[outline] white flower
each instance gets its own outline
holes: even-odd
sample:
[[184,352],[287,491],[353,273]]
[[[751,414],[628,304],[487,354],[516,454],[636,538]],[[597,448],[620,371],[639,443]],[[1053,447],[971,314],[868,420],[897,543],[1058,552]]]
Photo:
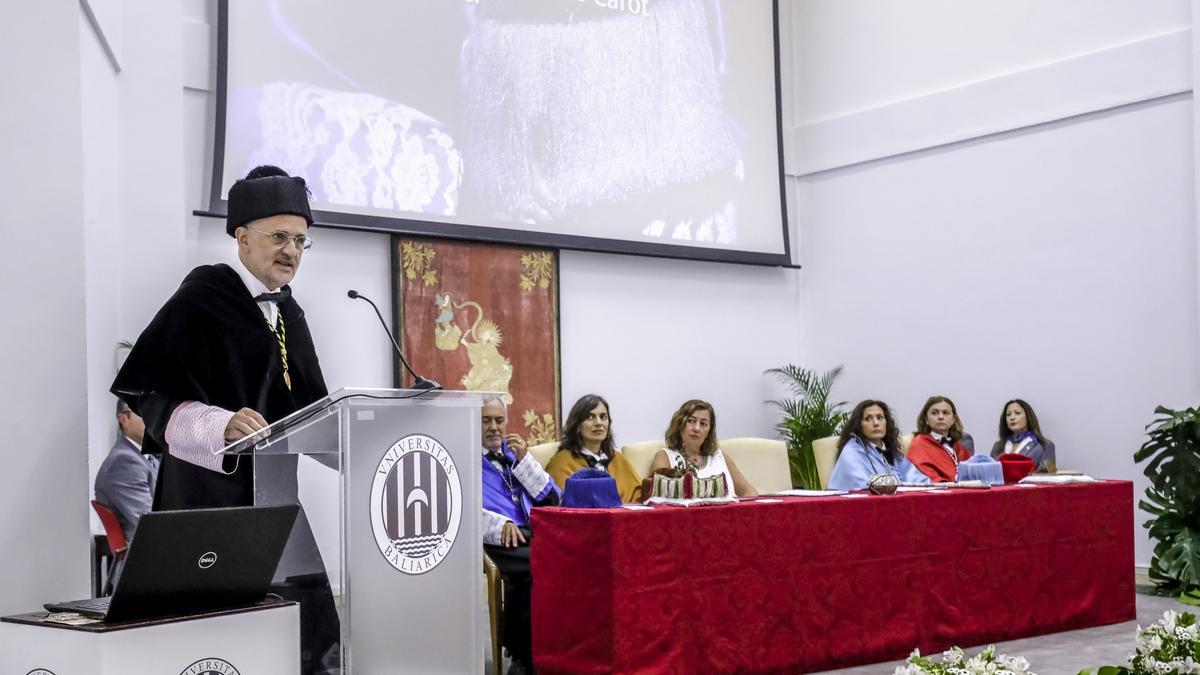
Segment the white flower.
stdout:
[[985,660],[983,654],[980,654],[968,660],[965,665],[967,672],[971,675],[985,675],[988,671],[988,664]]
[[1021,656],[1015,657],[1002,656],[999,659],[1000,663],[1011,671],[1016,675],[1023,675],[1027,673],[1029,668],[1029,664],[1026,658]]
[[1173,632],[1175,628],[1178,617],[1178,613],[1172,610],[1168,610],[1164,612],[1163,618],[1159,623],[1169,632]]
[[962,649],[958,647],[952,647],[952,648],[942,653],[942,662],[947,665],[962,663],[964,657],[964,653]]

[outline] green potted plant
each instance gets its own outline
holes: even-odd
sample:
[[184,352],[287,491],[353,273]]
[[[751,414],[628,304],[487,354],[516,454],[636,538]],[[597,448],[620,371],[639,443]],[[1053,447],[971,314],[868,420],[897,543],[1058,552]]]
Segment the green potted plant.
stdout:
[[1200,606],[1200,409],[1192,408],[1176,411],[1159,405],[1155,412],[1160,416],[1147,426],[1148,439],[1134,455],[1135,462],[1149,461],[1143,473],[1152,481],[1138,507],[1154,517],[1144,524],[1155,543],[1149,576],[1161,594],[1178,595],[1182,603]]
[[787,444],[792,485],[799,488],[820,489],[820,481],[812,445],[814,440],[836,434],[849,415],[844,409],[846,401],[830,402],[831,388],[844,369],[841,365],[823,373],[789,364],[779,368],[773,368],[766,371],[787,385],[794,398],[770,401],[782,414],[776,429]]

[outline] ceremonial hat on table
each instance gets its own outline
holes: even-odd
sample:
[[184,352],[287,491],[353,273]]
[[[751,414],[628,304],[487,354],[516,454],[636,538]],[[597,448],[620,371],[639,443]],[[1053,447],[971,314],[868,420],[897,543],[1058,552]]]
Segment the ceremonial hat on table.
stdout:
[[607,508],[620,507],[622,503],[618,491],[615,479],[605,471],[592,468],[583,468],[568,477],[565,483],[561,506],[571,508]]
[[308,189],[303,177],[290,176],[280,168],[269,165],[262,165],[250,171],[246,177],[235,182],[229,191],[228,198],[227,233],[233,237],[237,228],[259,219],[279,215],[294,215],[304,218],[310,227],[313,222],[308,197]]
[[1034,462],[1030,457],[1017,453],[1007,453],[999,456],[999,461],[1003,469],[1004,483],[1015,483],[1032,473],[1036,468]]
[[959,464],[957,481],[980,480],[990,485],[1001,485],[1005,483],[1005,477],[1002,465],[996,460],[984,454],[977,454]]

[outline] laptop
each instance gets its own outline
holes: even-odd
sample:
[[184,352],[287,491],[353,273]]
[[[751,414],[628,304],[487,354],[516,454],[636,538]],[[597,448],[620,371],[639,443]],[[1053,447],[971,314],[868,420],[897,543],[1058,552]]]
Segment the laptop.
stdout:
[[109,622],[136,620],[248,605],[262,600],[266,594],[299,510],[298,504],[275,506],[241,507],[150,512],[142,516],[125,558],[124,568],[111,596],[77,601],[48,603],[43,606],[50,612],[71,612]]

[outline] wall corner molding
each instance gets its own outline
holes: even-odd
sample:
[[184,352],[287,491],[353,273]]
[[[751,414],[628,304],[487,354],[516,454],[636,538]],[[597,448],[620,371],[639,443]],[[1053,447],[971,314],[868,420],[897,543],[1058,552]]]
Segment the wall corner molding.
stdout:
[[[98,42],[108,59],[114,73],[120,73],[122,69],[117,51],[117,44],[119,40],[114,31],[119,17],[113,14],[120,14],[114,10],[106,10],[105,7],[112,7],[113,3],[100,0],[79,0],[81,10]],[[112,30],[106,31],[105,26],[109,26]]]
[[786,174],[799,177],[1067,119],[1192,91],[1192,28],[1186,27],[1115,45],[840,116],[784,127]]

